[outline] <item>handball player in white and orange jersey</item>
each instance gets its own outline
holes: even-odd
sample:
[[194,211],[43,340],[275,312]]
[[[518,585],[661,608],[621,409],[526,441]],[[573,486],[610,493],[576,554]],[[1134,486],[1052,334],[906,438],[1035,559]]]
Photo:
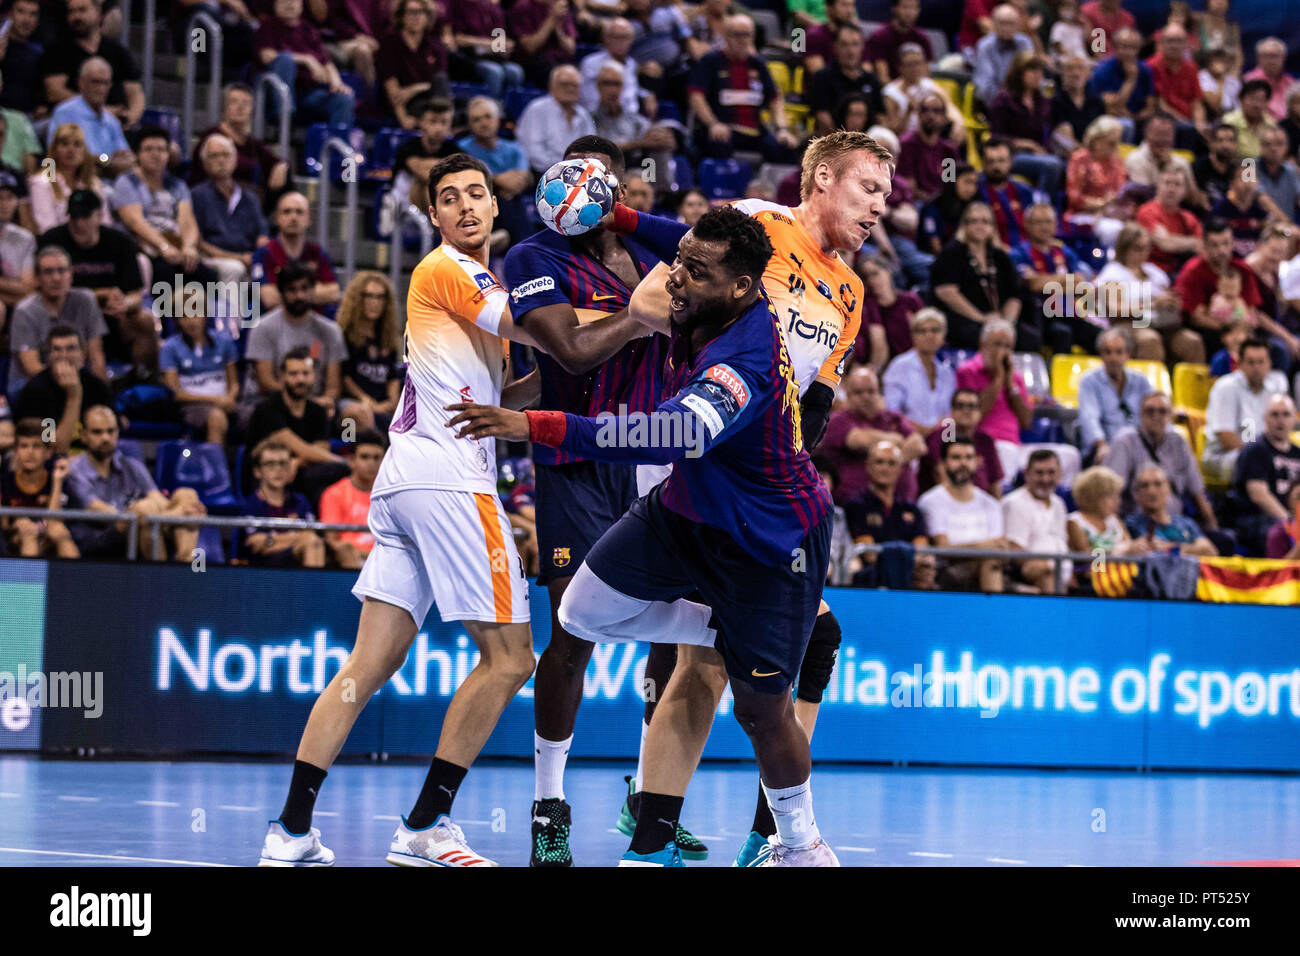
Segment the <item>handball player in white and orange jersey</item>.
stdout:
[[402,866],[491,866],[470,848],[449,814],[457,790],[507,704],[531,676],[534,665],[526,578],[508,520],[496,494],[495,441],[458,441],[446,427],[448,404],[469,401],[520,408],[534,397],[526,380],[503,389],[509,338],[530,339],[512,324],[508,293],[487,267],[489,235],[497,212],[490,171],[474,158],[461,153],[439,162],[429,173],[430,216],[444,240],[415,268],[408,293],[406,343],[408,370],[399,409],[389,429],[390,446],[373,487],[369,524],[376,541],[352,591],[363,601],[355,649],[316,702],[300,743],[287,800],[280,818],[270,822],[259,866],[323,866],[335,861],[311,823],[316,794],[367,701],[399,669],[430,608],[436,603],[442,621],[461,620],[482,657],[450,702],[426,782],[412,810],[397,828],[386,860]]

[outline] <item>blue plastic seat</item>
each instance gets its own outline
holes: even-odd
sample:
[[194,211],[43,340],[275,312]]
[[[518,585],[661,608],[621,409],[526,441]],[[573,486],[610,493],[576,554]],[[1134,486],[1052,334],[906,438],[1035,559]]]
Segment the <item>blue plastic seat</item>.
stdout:
[[504,102],[504,111],[507,117],[513,122],[517,122],[526,106],[535,99],[546,95],[545,91],[530,87],[513,87],[505,91]]
[[[301,172],[306,176],[319,177],[321,173],[320,152],[326,141],[331,137],[338,137],[348,142],[356,153],[362,157],[356,173],[359,177],[365,175],[365,131],[359,127],[340,124],[328,124],[321,121],[309,126],[302,156]],[[337,153],[332,153],[329,162],[331,181],[341,182],[343,178],[343,158]]]
[[412,139],[419,138],[421,134],[419,130],[406,130],[400,127],[385,127],[375,132],[370,153],[367,158],[366,167],[366,178],[387,181],[394,176],[396,154],[403,144]]
[[701,160],[699,174],[699,185],[711,200],[733,199],[743,197],[752,176],[752,171],[750,165],[734,159],[708,159]]
[[458,104],[462,104],[477,96],[490,96],[491,92],[487,86],[475,83],[454,82],[449,85],[453,100]]
[[179,145],[182,141],[182,123],[180,115],[168,109],[151,107],[144,110],[141,115],[140,123],[141,127],[158,126],[165,130],[172,142]]
[[169,441],[159,444],[155,469],[155,481],[162,490],[172,491],[179,487],[193,488],[210,512],[238,513],[241,509],[241,500],[233,485],[223,447],[215,444]]

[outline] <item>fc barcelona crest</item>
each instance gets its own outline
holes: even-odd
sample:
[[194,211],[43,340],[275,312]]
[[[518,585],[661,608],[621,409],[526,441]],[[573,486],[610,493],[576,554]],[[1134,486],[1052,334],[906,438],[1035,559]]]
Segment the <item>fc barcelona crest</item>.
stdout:
[[554,567],[560,568],[568,566],[570,562],[570,547],[557,547],[553,549],[552,560]]

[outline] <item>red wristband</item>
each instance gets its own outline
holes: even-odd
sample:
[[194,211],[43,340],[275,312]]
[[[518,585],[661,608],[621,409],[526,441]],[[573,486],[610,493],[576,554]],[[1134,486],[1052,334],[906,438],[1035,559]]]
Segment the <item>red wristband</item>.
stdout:
[[567,430],[567,421],[565,413],[560,411],[547,411],[529,410],[525,412],[529,423],[529,441],[553,447],[559,447],[562,443]]
[[638,211],[621,203],[615,202],[613,210],[613,220],[611,225],[607,227],[608,231],[621,235],[630,234],[636,231],[639,219]]

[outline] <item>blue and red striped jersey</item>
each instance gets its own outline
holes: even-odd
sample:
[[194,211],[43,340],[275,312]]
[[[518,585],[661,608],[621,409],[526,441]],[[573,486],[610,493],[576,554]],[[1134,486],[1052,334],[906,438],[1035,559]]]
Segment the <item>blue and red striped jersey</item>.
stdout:
[[[534,308],[556,304],[570,304],[582,323],[625,309],[632,293],[612,271],[584,252],[578,244],[545,228],[509,250],[505,262],[505,279],[511,291],[511,311],[516,322]],[[652,412],[661,396],[664,335],[635,339],[598,367],[583,375],[571,375],[544,353],[537,353],[541,387],[540,408],[589,417],[605,412]],[[662,260],[637,240],[622,236],[621,241],[631,255],[641,278]],[[533,448],[536,464],[557,465],[582,460],[579,455],[538,445]]]
[[802,445],[798,386],[783,335],[764,296],[693,356],[688,335],[673,332],[665,365],[665,400],[652,414],[636,416],[565,417],[561,448],[587,457],[616,462],[673,463],[673,469],[662,488],[663,505],[693,521],[722,530],[759,561],[770,566],[790,562],[805,536],[824,519],[832,507],[830,495]]

